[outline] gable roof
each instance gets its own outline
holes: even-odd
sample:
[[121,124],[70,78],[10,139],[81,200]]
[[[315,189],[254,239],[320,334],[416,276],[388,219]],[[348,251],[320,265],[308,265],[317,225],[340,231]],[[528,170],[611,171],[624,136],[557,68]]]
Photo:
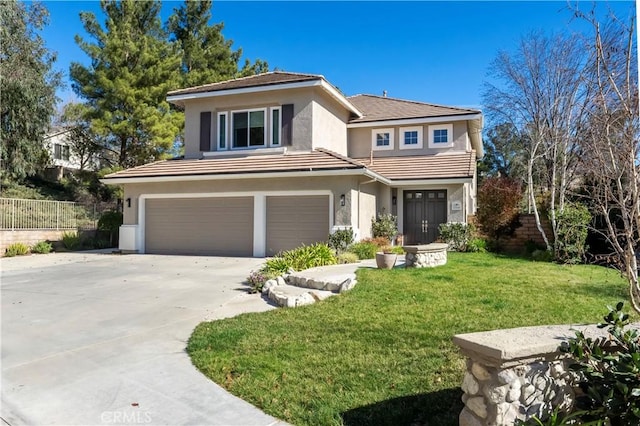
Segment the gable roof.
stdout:
[[188,88],[171,91],[167,93],[167,101],[177,105],[184,106],[184,101],[190,99],[203,98],[241,94],[306,87],[318,86],[343,107],[357,117],[362,117],[362,113],[334,86],[327,81],[322,75],[308,74],[273,71],[251,76],[245,77]]
[[420,102],[363,94],[353,96],[346,98],[363,113],[363,117],[350,120],[350,123],[363,123],[367,122],[417,118],[447,117],[461,115],[471,115],[480,114],[479,110],[469,109],[425,103]]
[[276,71],[256,75],[228,80],[194,87],[176,90],[168,92],[166,96],[211,92],[221,91],[233,89],[275,85],[318,80],[325,80],[322,75],[295,73]]

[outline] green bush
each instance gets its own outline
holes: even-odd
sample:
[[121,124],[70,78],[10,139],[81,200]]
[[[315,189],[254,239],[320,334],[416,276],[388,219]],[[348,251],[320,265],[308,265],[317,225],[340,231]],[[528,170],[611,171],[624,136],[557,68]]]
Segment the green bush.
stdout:
[[376,253],[381,248],[376,244],[372,242],[362,241],[353,244],[348,248],[348,252],[354,253],[360,260],[371,259],[375,258]]
[[65,232],[62,237],[62,242],[64,247],[69,250],[77,250],[81,248],[82,242],[80,237],[77,232]]
[[564,263],[579,263],[583,261],[584,256],[586,249],[586,240],[588,232],[588,226],[591,222],[591,215],[585,206],[578,204],[567,204],[563,210],[556,213],[556,225],[557,237],[554,243],[554,254],[556,261]]
[[29,246],[23,243],[17,242],[19,243],[14,243],[10,245],[6,248],[5,255],[7,257],[11,257],[25,255],[29,253]]
[[345,251],[349,245],[353,243],[354,239],[353,228],[343,229],[337,230],[329,235],[328,239],[328,243],[329,247],[333,248],[337,253],[341,253]]
[[32,253],[43,254],[47,254],[51,252],[52,250],[52,244],[49,243],[45,241],[40,241],[31,247],[31,251]]
[[551,251],[545,250],[534,250],[531,255],[532,260],[540,262],[551,262],[553,259],[553,254]]
[[594,339],[586,338],[582,332],[576,330],[576,337],[569,340],[568,347],[561,348],[570,354],[576,362],[569,367],[581,376],[578,386],[581,391],[576,397],[572,413],[586,424],[631,425],[640,424],[640,332],[634,328],[629,328],[629,315],[623,312],[623,302],[619,302],[615,308],[609,308],[610,312],[604,318],[604,323],[598,324],[599,328],[608,328],[608,336]]
[[453,222],[439,224],[439,228],[440,238],[448,244],[450,250],[461,252],[467,251],[467,247],[475,231],[475,228],[473,224],[469,224]]
[[486,252],[487,250],[487,242],[485,239],[479,238],[473,238],[468,242],[467,247],[467,252]]
[[347,264],[356,263],[360,262],[358,257],[355,253],[347,252],[342,252],[344,253],[340,253],[337,257],[337,263],[340,264]]
[[379,216],[373,220],[372,225],[372,233],[374,237],[384,237],[390,242],[395,238],[398,233],[397,224],[397,219],[395,215],[389,214],[383,214],[385,213],[377,215]]
[[262,272],[279,275],[286,273],[289,269],[293,269],[299,271],[315,267],[336,264],[336,257],[332,250],[327,244],[321,243],[317,243],[309,246],[302,246],[292,250],[281,252],[273,258],[266,261],[265,265],[262,269]]
[[92,249],[104,249],[112,246],[109,241],[99,237],[96,236],[88,238],[85,238],[81,243],[82,248],[91,250]]
[[112,246],[116,246],[116,237],[118,234],[120,226],[123,224],[123,213],[116,211],[105,211],[101,216],[98,222],[98,230],[105,231],[109,231],[109,242]]

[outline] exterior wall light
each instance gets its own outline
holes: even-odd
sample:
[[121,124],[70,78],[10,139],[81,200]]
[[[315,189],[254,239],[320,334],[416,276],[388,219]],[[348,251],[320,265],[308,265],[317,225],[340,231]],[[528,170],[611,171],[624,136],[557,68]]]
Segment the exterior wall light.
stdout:
[[341,206],[345,206],[346,202],[345,194],[341,194],[340,197],[340,204]]
[[129,208],[131,207],[131,198],[127,198],[126,201],[128,209]]

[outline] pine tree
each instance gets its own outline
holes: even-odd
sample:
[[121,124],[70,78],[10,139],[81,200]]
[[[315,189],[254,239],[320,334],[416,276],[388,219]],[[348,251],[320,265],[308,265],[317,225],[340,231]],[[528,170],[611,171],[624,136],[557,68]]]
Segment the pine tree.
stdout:
[[179,43],[182,51],[182,60],[181,69],[183,76],[183,87],[189,87],[226,80],[235,77],[252,75],[262,72],[268,71],[268,63],[258,59],[253,65],[249,60],[245,61],[243,68],[239,70],[239,60],[242,54],[242,49],[233,51],[231,47],[233,43],[231,40],[226,40],[222,34],[224,23],[218,23],[210,26],[212,0],[196,0],[186,2],[178,8],[174,9],[174,13],[169,19],[167,27],[171,34],[173,40]]
[[56,97],[55,92],[61,81],[61,75],[52,69],[56,56],[47,49],[38,32],[47,24],[48,12],[44,6],[38,3],[27,4],[13,0],[0,2],[0,95],[2,100],[0,104],[0,179],[19,180],[34,174],[48,162],[48,154],[44,144],[44,138],[55,110]]
[[107,17],[104,28],[98,23],[94,13],[82,12],[80,17],[86,31],[96,42],[90,43],[76,35],[76,42],[91,59],[91,65],[86,67],[78,63],[72,63],[70,71],[72,86],[78,95],[85,99],[91,110],[90,117],[93,130],[106,141],[106,148],[117,152],[117,164],[123,167],[137,166],[169,155],[183,124],[183,114],[171,108],[166,99],[167,92],[180,86],[180,58],[176,44],[168,41],[159,16],[161,6],[159,1],[101,0],[101,7]]

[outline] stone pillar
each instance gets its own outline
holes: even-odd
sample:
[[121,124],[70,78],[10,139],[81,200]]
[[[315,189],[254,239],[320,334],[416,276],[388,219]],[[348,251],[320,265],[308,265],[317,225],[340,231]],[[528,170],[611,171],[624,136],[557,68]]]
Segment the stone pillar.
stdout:
[[464,426],[509,426],[514,424],[516,420],[527,420],[536,417],[543,419],[556,408],[565,411],[571,410],[575,396],[573,389],[576,382],[576,375],[568,371],[568,366],[572,361],[559,349],[562,343],[575,336],[575,329],[582,331],[588,336],[594,337],[606,335],[606,331],[588,325],[578,326],[563,325],[553,326],[528,327],[455,335],[453,341],[467,358],[467,367],[461,387],[464,393],[462,399],[465,406],[459,417],[459,425]]

